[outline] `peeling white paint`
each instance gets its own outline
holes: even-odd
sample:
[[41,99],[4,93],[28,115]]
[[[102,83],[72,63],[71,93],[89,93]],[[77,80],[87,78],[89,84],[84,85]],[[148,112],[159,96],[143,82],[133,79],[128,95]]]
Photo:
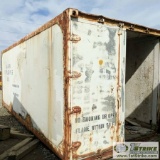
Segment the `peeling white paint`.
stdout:
[[[100,149],[101,150],[111,147],[114,140],[116,141],[116,132],[112,133],[113,129],[115,130],[117,126],[116,122],[117,106],[116,107],[117,95],[118,55],[118,51],[119,43],[125,48],[125,44],[122,45],[123,41],[119,41],[118,35],[119,27],[110,27],[104,24],[92,23],[79,19],[76,21],[72,20],[72,33],[80,36],[81,40],[76,43],[71,43],[72,47],[72,71],[75,71],[81,74],[81,77],[71,80],[71,89],[72,93],[71,100],[71,107],[77,106],[81,106],[81,114],[72,114],[71,119],[72,130],[71,134],[72,142],[81,142],[81,146],[79,148],[77,152],[78,155],[82,155],[91,152],[96,152]],[[124,111],[120,110],[120,118],[124,123]],[[120,64],[122,65],[121,69],[125,71],[125,65],[120,59]],[[122,30],[123,40],[124,40],[126,31]],[[124,52],[121,58],[122,60],[125,56],[125,49],[121,50]],[[118,126],[119,128],[124,130],[122,127]],[[120,136],[124,138],[124,134]],[[125,77],[123,74],[123,80]],[[121,97],[124,98],[124,95]]]

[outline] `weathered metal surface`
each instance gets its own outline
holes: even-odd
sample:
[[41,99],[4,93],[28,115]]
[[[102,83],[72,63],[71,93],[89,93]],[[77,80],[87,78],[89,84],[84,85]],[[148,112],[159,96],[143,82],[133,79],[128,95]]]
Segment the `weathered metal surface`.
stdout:
[[11,50],[10,50],[3,55],[3,80],[4,84],[3,93],[3,100],[7,105],[12,104],[12,110],[24,119],[26,119],[29,114],[31,118],[31,123],[34,129],[40,132],[43,132],[44,136],[49,140],[54,147],[62,149],[61,143],[64,137],[64,108],[63,71],[63,35],[61,30],[58,25],[54,25],[54,26],[48,29],[36,36],[22,43]]
[[156,76],[158,75],[158,69],[156,69],[156,65],[154,58],[158,53],[159,55],[159,47],[157,38],[151,37],[142,37],[140,38],[135,38],[128,40],[127,49],[127,59],[126,80],[126,117],[131,116],[129,117],[135,118],[143,122],[156,124],[156,114],[155,110],[157,110],[157,99],[156,101],[157,95],[156,88],[158,84]]
[[2,72],[0,70],[0,89],[2,89]]
[[71,78],[71,106],[81,106],[81,112],[77,113],[71,115],[71,123],[72,127],[71,134],[72,143],[80,145],[75,149],[71,148],[73,157],[81,157],[85,158],[91,155],[98,155],[104,158],[102,155],[103,151],[109,149],[112,145],[113,141],[119,141],[124,139],[124,134],[122,130],[123,126],[124,118],[124,111],[121,104],[122,100],[124,97],[124,92],[125,91],[121,92],[123,87],[124,90],[125,78],[125,51],[124,49],[126,44],[125,41],[125,32],[123,29],[119,29],[119,27],[111,27],[107,25],[99,23],[89,22],[82,19],[78,18],[78,20],[73,18],[72,21],[71,27],[72,34],[76,35],[80,35],[81,40],[76,43],[71,43],[71,60],[72,70],[77,72],[81,74],[81,76],[75,79]]
[[6,50],[2,57],[3,83],[4,81],[3,94],[3,103],[10,111],[17,118],[29,129],[38,137],[51,149],[60,157],[64,159],[66,152],[64,152],[66,146],[65,145],[64,140],[66,139],[66,135],[64,133],[67,127],[64,123],[65,118],[66,120],[64,106],[67,107],[64,96],[65,89],[63,84],[65,79],[64,65],[66,52],[68,36],[67,27],[69,17],[67,11],[62,14],[42,27],[40,29],[28,36],[29,38],[26,37]]
[[160,64],[159,57],[160,51],[159,40],[156,40],[155,42],[156,44],[153,49],[153,55],[154,53],[153,58],[154,58],[153,61],[154,66],[153,71],[154,69],[153,78],[153,92],[152,107],[152,115],[151,117],[152,121],[151,123],[156,126],[157,129],[157,117],[158,119],[157,115],[158,105],[159,92],[158,88],[159,84],[159,62]]
[[105,17],[101,15],[87,14],[80,11],[79,10],[78,16],[90,21],[94,21],[107,24],[113,26],[119,26],[119,24],[124,24],[123,28],[124,27],[127,30],[131,30],[136,32],[145,33],[150,34],[148,35],[153,35],[160,36],[160,30],[151,28],[137,24],[135,24],[128,22],[120,20],[113,19],[106,17]]
[[[122,128],[122,117],[123,112],[119,110],[122,104],[116,102],[121,100],[121,88],[119,88],[121,75],[119,67],[121,66],[121,52],[120,48],[121,44],[120,36],[125,36],[125,31],[121,30],[122,34],[118,35],[119,31],[119,27],[110,27],[101,23],[93,22],[87,22],[82,19],[77,21],[71,20],[69,23],[69,16],[77,18],[78,11],[68,10],[56,19],[45,25],[46,28],[41,28],[11,47],[5,50],[2,59],[3,80],[4,84],[3,93],[3,103],[10,111],[17,118],[49,147],[63,159],[87,158],[92,159],[91,157],[107,157],[112,155],[110,149],[114,140],[120,140],[119,136],[123,138],[124,134],[119,135]],[[98,143],[97,137],[103,137]],[[62,23],[63,18],[67,21]],[[90,131],[85,128],[91,127]],[[77,27],[81,27],[80,31]],[[84,133],[84,137],[80,136]],[[82,89],[83,93],[81,94]]]
[[[112,145],[113,141],[123,141],[124,137],[125,87],[126,39],[126,29],[147,34],[160,36],[160,30],[149,29],[146,27],[125,22],[111,19],[100,16],[85,14],[75,9],[68,9],[60,15],[2,52],[4,53],[2,57],[3,91],[3,104],[14,116],[37,136],[44,143],[62,159],[66,160],[83,159],[89,160],[100,159],[105,159],[112,156]],[[151,53],[144,62],[144,67],[138,71],[140,76],[143,71],[146,78],[141,78],[141,87],[143,80],[147,78],[146,68],[151,59],[153,60],[153,56]],[[157,76],[154,82],[155,88],[158,80]],[[150,84],[151,74],[149,80],[149,88],[153,80]],[[149,65],[152,71],[154,66]],[[154,108],[151,112],[155,112]],[[130,91],[134,88],[131,87]]]

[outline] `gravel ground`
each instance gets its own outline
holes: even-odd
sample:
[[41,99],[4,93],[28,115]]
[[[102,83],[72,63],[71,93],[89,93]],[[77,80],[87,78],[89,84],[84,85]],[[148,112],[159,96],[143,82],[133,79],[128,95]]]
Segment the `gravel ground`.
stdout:
[[[0,89],[0,125],[5,125],[10,127],[14,129],[15,130],[20,131],[22,133],[31,133],[22,125],[1,105],[2,103],[2,92]],[[61,160],[55,156],[52,152],[41,143],[40,143],[36,149],[35,149],[23,158],[22,160]],[[2,151],[2,146],[5,146],[6,148],[6,144],[8,145],[7,148],[9,149],[15,142],[15,140],[13,140],[9,139],[11,140],[4,142],[6,141],[0,141],[0,146]]]

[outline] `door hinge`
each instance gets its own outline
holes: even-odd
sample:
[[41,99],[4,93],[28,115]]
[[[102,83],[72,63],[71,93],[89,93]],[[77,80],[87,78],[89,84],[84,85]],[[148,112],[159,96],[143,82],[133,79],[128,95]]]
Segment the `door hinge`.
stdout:
[[68,78],[72,78],[75,79],[81,77],[81,73],[77,72],[78,71],[74,71],[70,72],[69,70],[69,74]]
[[118,34],[119,36],[122,35],[122,31],[124,26],[124,23],[120,23],[118,24],[119,28]]
[[70,42],[71,41],[74,43],[76,43],[81,40],[81,37],[75,34],[72,34],[70,38]]
[[105,20],[104,18],[99,18],[98,21],[98,23],[100,23],[104,24]]
[[74,18],[78,18],[79,12],[77,9],[70,9],[70,16]]
[[76,106],[72,107],[72,109],[71,114],[78,113],[80,114],[81,112],[81,107],[79,106]]
[[79,150],[77,149],[81,146],[81,142],[77,141],[76,142],[72,142],[71,150],[74,151]]

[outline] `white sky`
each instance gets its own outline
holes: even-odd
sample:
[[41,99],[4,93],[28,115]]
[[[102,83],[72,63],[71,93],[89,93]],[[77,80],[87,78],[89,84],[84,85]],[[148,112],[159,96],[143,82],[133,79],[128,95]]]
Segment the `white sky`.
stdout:
[[132,23],[136,23],[139,24],[158,29],[160,29],[160,0],[5,0],[1,0],[0,7],[0,52],[26,35],[39,27],[65,10],[67,8],[76,8],[84,12],[96,14],[105,16],[111,18],[128,21]]

